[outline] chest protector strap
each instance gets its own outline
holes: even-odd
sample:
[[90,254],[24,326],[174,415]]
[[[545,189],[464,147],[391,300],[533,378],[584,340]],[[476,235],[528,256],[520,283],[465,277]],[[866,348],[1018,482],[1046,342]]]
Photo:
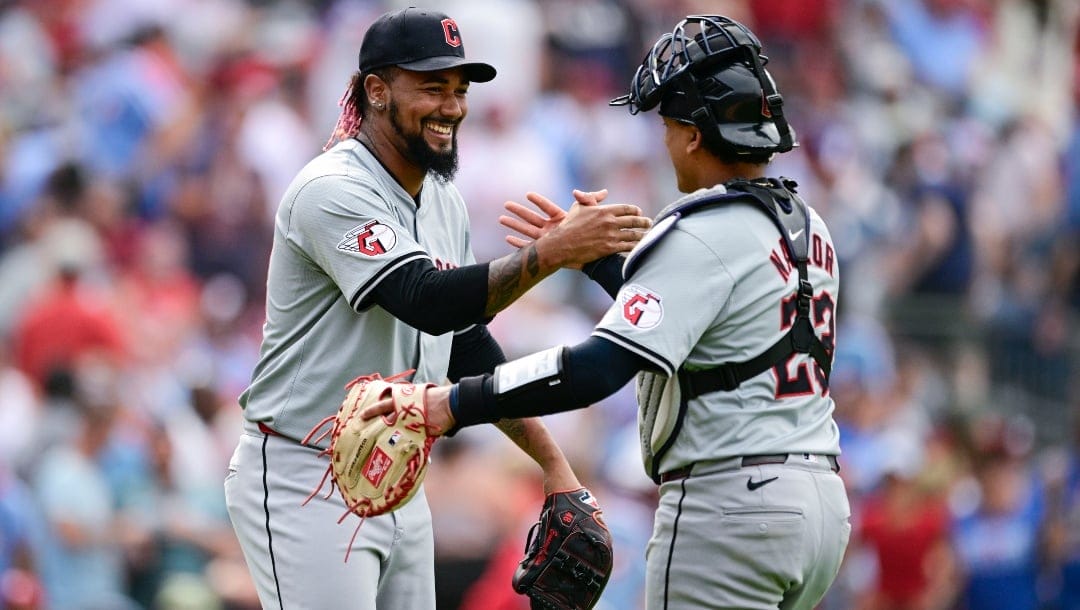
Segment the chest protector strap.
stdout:
[[[691,370],[680,368],[678,372],[682,397],[686,401],[710,392],[734,390],[744,381],[760,374],[781,363],[794,354],[799,353],[809,354],[823,371],[827,383],[831,370],[832,355],[820,341],[814,332],[809,313],[814,290],[808,279],[809,237],[809,215],[806,205],[795,192],[796,185],[792,180],[771,178],[751,181],[738,180],[727,183],[728,194],[694,206],[693,211],[709,205],[742,202],[752,204],[771,218],[780,232],[789,257],[794,263],[798,273],[799,283],[796,296],[796,319],[787,333],[761,354],[746,362],[726,363],[705,369]],[[682,209],[683,216],[692,210]]]

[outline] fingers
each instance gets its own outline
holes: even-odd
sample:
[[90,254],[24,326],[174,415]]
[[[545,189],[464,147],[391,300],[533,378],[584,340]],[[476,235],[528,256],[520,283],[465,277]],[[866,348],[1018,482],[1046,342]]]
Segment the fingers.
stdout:
[[565,214],[565,211],[557,204],[541,194],[533,192],[526,193],[526,198],[540,209],[540,211],[552,218],[557,218]]
[[[504,204],[504,209],[526,222],[537,227],[542,227],[549,220],[552,214],[546,211],[547,217],[544,216],[530,208],[524,205],[514,201],[506,201]],[[564,210],[558,209],[559,214]]]
[[572,192],[574,197],[577,202],[583,205],[597,205],[607,198],[608,192],[606,188],[598,191],[583,191],[575,188]]
[[526,196],[549,215],[546,217],[530,208],[514,201],[507,201],[503,204],[505,209],[516,217],[503,215],[498,218],[498,222],[505,227],[520,234],[528,239],[523,239],[514,235],[507,236],[505,241],[516,248],[520,248],[535,240],[539,239],[554,225],[561,221],[566,215],[565,211],[543,196],[535,193],[531,193]]
[[644,215],[640,207],[630,204],[617,204],[597,205],[583,204],[575,201],[571,209],[577,208],[577,213],[585,214],[594,220],[608,217],[618,224],[619,228],[649,229],[653,221],[648,217]]
[[499,217],[499,223],[517,234],[504,237],[506,243],[518,249],[543,242],[552,254],[553,265],[559,267],[578,268],[586,262],[614,253],[626,252],[635,247],[652,224],[652,220],[644,216],[641,207],[631,204],[600,204],[608,195],[607,190],[591,191],[573,190],[574,201],[566,211],[542,194],[531,192],[525,196],[540,212],[534,211],[516,202],[508,201],[503,205],[512,216]]
[[643,216],[625,215],[624,216],[615,217],[615,222],[618,227],[625,230],[630,229],[644,231],[652,227],[652,219]]
[[507,216],[500,216],[497,221],[505,227],[534,240],[539,238],[542,234],[541,228],[518,219]]
[[598,210],[597,214],[610,214],[617,217],[631,217],[635,216],[643,218],[648,218],[643,215],[643,210],[638,206],[631,204],[617,204],[595,205],[587,204],[579,201],[574,204],[584,207],[592,207]]
[[362,420],[369,420],[379,416],[383,416],[395,412],[394,398],[390,397],[379,400],[361,411],[360,416]]
[[626,204],[614,204],[605,206],[599,206],[600,210],[607,209],[613,215],[611,219],[616,233],[613,239],[618,243],[614,246],[621,252],[629,251],[640,241],[652,226],[652,219],[641,215],[641,209],[637,206]]

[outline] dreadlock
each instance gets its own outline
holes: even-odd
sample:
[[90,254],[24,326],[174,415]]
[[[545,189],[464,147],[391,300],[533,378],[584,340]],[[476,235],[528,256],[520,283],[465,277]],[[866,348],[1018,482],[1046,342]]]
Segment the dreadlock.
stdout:
[[389,84],[394,74],[391,67],[382,67],[367,73],[357,72],[352,75],[348,86],[338,103],[342,110],[332,133],[330,137],[324,146],[323,151],[329,150],[336,143],[356,136],[359,132],[361,121],[368,114],[369,104],[363,84],[367,74],[373,74]]

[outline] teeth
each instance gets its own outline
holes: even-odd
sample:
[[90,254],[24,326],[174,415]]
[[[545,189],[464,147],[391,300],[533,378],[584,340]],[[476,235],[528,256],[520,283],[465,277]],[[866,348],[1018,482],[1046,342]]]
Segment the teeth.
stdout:
[[452,126],[442,124],[430,123],[429,122],[428,126],[431,130],[443,135],[447,135],[451,134],[452,130]]

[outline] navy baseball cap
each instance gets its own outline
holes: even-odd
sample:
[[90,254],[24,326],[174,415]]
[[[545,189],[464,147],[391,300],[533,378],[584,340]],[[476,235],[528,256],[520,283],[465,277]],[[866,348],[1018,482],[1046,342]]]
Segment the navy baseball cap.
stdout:
[[369,28],[362,41],[359,57],[359,70],[365,73],[381,67],[396,66],[409,70],[424,72],[463,67],[468,80],[474,82],[489,82],[496,76],[496,68],[486,63],[466,60],[461,34],[456,22],[444,13],[411,7],[382,14]]

